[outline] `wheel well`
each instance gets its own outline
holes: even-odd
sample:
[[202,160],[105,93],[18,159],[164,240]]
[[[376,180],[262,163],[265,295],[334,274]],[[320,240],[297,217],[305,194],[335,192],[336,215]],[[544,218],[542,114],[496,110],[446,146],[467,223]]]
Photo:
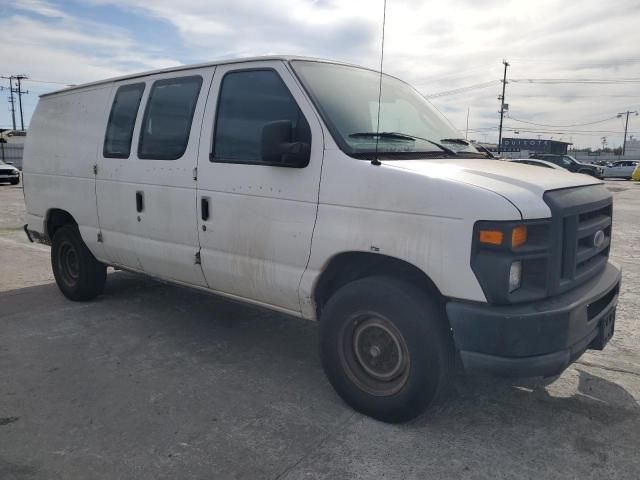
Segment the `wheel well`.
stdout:
[[59,228],[63,226],[68,224],[77,225],[77,223],[71,214],[64,210],[60,209],[51,209],[48,213],[46,219],[46,233],[50,241],[52,240],[55,233]]
[[334,293],[343,286],[353,281],[372,275],[386,275],[405,280],[432,294],[444,307],[444,298],[432,280],[421,270],[415,266],[403,260],[384,255],[365,252],[346,252],[334,256],[319,277],[313,292],[316,308],[316,312],[319,319],[322,308]]

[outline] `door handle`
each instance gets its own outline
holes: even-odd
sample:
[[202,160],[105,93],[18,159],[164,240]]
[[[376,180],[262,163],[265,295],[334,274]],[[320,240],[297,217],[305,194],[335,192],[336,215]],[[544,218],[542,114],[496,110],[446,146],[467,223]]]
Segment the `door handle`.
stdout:
[[144,209],[144,193],[141,191],[136,191],[136,208],[137,212],[142,212]]
[[209,199],[206,197],[201,197],[201,217],[203,221],[207,221],[209,218]]

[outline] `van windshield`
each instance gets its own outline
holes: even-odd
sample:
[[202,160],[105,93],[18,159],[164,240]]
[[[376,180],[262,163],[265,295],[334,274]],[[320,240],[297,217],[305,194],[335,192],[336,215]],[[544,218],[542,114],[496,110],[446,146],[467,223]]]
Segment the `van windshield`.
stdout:
[[[378,144],[378,153],[388,156],[426,153],[431,154],[443,154],[443,150],[481,155],[470,143],[466,141],[430,103],[411,86],[393,77],[383,75],[381,94],[379,73],[367,69],[323,62],[295,60],[291,62],[294,69],[313,101],[335,140],[344,152],[355,157],[376,152],[376,140]],[[378,129],[378,104],[380,95],[380,120]]]

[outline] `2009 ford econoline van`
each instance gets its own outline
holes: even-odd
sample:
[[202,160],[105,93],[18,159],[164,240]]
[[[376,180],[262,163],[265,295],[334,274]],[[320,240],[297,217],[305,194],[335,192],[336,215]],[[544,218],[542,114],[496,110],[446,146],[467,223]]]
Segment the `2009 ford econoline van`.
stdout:
[[621,270],[608,262],[612,223],[612,197],[600,181],[592,177],[489,159],[464,140],[410,85],[384,74],[378,114],[380,72],[339,63],[301,58],[266,57],[175,68],[128,76],[72,88],[42,96],[32,120],[24,158],[24,188],[28,215],[25,229],[30,238],[51,244],[52,266],[59,289],[72,300],[88,300],[103,292],[107,265],[138,272],[319,321],[322,364],[335,390],[355,409],[385,421],[402,421],[416,416],[441,395],[458,365],[468,371],[520,376],[557,375],[588,348],[602,349],[613,333]]

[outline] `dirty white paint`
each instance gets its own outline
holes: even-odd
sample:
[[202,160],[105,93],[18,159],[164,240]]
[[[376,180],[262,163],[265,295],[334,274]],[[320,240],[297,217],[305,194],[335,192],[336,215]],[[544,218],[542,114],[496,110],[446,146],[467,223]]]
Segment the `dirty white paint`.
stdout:
[[[476,220],[511,220],[549,217],[550,213],[541,196],[546,190],[598,183],[594,178],[506,162],[467,159],[385,161],[379,166],[350,157],[340,151],[284,59],[266,58],[150,73],[82,87],[43,97],[34,115],[25,151],[24,180],[29,227],[42,233],[47,212],[54,207],[66,210],[75,218],[86,243],[97,259],[157,277],[311,318],[315,315],[312,290],[321,272],[335,255],[350,251],[373,252],[405,260],[425,272],[445,296],[485,302],[482,291],[470,267],[472,228]],[[311,160],[307,168],[297,169],[268,166],[215,163],[209,161],[219,85],[225,72],[247,68],[272,68],[280,75],[308,121],[312,134]],[[158,79],[200,74],[203,80],[186,152],[179,160],[142,160],[137,158],[138,136],[151,84]],[[129,159],[103,158],[102,147],[110,108],[118,86],[141,82],[146,84],[138,114]],[[209,198],[210,218],[205,221],[201,218],[200,199]],[[144,212],[136,212],[136,191],[144,191]],[[98,164],[98,175],[93,174],[93,164]],[[96,241],[102,231],[103,243]],[[194,261],[199,251],[201,263]]]

